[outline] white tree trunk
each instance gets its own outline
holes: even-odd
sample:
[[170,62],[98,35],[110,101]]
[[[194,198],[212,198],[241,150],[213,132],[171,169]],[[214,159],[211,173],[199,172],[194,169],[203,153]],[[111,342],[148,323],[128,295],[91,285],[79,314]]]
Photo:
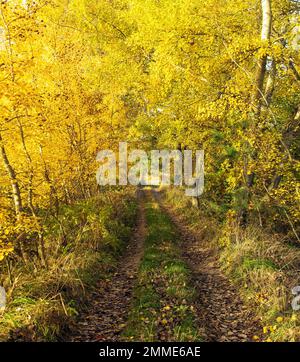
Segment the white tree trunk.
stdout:
[[262,8],[262,28],[261,39],[264,40],[270,40],[271,32],[272,21],[272,17],[271,0],[262,0],[262,4],[261,2]]
[[[263,100],[267,104],[264,94],[263,89],[266,71],[267,59],[267,55],[263,55],[258,62],[257,74],[256,72],[255,91],[254,102],[256,109],[256,116],[259,117],[261,112],[262,102]],[[272,16],[271,4],[271,0],[261,0],[262,12],[262,20],[261,41],[269,41],[271,36]]]

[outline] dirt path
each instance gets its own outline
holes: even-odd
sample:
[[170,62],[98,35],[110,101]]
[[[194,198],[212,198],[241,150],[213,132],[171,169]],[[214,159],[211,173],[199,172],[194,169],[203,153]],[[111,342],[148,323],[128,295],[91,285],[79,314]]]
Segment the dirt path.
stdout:
[[155,197],[164,211],[170,216],[180,235],[182,240],[182,257],[190,268],[192,272],[192,282],[195,286],[198,297],[196,306],[199,326],[201,330],[201,334],[205,341],[214,341],[231,342],[235,341],[242,342],[251,341],[254,335],[259,335],[261,330],[260,324],[255,318],[247,306],[243,304],[237,291],[225,275],[221,271],[215,256],[213,250],[204,245],[202,241],[195,235],[193,235],[184,220],[177,215],[175,211],[163,203],[157,192],[153,192]]
[[141,190],[139,200],[139,207],[137,225],[136,229],[125,253],[122,257],[116,269],[117,270],[109,282],[104,285],[99,285],[100,293],[94,293],[92,304],[87,312],[83,314],[76,325],[76,329],[67,340],[74,341],[116,341],[120,340],[120,336],[127,318],[131,303],[133,289],[138,271],[138,267],[143,254],[143,242],[145,237],[146,227],[144,205],[144,198]]
[[[212,249],[203,244],[203,240],[192,233],[185,221],[171,208],[163,203],[159,194],[153,190],[152,194],[158,202],[163,212],[169,215],[181,238],[181,256],[191,270],[191,284],[196,288],[197,299],[195,304],[199,333],[205,341],[231,342],[236,341],[242,342],[251,341],[254,335],[259,335],[261,328],[259,323],[248,308],[242,302],[237,291],[229,280],[222,272],[218,264],[217,258]],[[116,268],[116,272],[109,282],[99,284],[99,291],[92,296],[92,303],[88,311],[82,315],[76,326],[76,331],[67,339],[73,341],[120,341],[122,332],[127,321],[132,302],[134,286],[137,280],[138,268],[144,252],[143,244],[146,234],[146,226],[144,202],[144,193],[140,191],[140,202],[137,227],[125,253]]]

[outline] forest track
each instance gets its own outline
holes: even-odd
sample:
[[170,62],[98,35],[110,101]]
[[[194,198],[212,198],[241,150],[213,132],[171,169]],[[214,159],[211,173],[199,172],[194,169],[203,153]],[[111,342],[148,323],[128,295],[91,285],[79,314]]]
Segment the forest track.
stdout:
[[195,288],[197,295],[196,310],[199,329],[204,341],[211,342],[247,342],[252,341],[255,335],[260,335],[262,329],[259,322],[255,317],[253,312],[242,302],[238,291],[224,274],[220,268],[215,252],[208,246],[204,245],[203,240],[193,233],[185,221],[178,215],[174,209],[164,203],[159,192],[153,191],[154,196],[162,209],[169,215],[179,234],[181,239],[181,247],[182,257],[189,267],[191,271],[191,281]]
[[[242,302],[238,291],[220,269],[217,258],[213,249],[203,243],[202,238],[191,232],[186,222],[169,205],[165,204],[159,192],[153,190],[152,195],[158,203],[161,209],[171,219],[180,239],[181,257],[191,271],[190,283],[196,290],[195,308],[197,327],[202,340],[209,342],[247,342],[253,340],[253,336],[262,334],[260,323],[246,305]],[[139,209],[136,229],[126,251],[120,260],[111,279],[107,283],[100,282],[99,292],[93,293],[89,310],[82,314],[75,326],[76,328],[66,340],[95,342],[104,341],[108,342],[124,340],[122,333],[127,323],[133,298],[133,291],[137,281],[139,267],[144,251],[144,242],[146,235],[145,196],[151,199],[151,193],[139,190]]]
[[81,315],[80,319],[76,324],[74,330],[66,340],[76,342],[99,342],[104,341],[108,342],[121,340],[121,334],[125,326],[131,304],[133,290],[137,276],[138,270],[143,253],[143,244],[146,232],[146,226],[144,204],[144,194],[142,190],[138,190],[139,209],[138,211],[137,224],[132,237],[125,252],[121,258],[112,277],[105,285],[101,282],[99,286],[99,292],[94,292],[92,298],[92,302],[87,311]]

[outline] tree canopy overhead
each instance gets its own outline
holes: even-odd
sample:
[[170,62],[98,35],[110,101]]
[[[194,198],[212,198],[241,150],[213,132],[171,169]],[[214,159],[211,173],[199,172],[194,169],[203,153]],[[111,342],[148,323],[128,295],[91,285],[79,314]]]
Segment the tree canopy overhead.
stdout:
[[298,239],[299,207],[299,123],[300,115],[299,2],[294,0],[209,0],[202,2],[195,0],[34,0],[2,0],[0,8],[0,77],[0,141],[2,162],[0,168],[0,218],[1,258],[13,249],[13,240],[17,239],[21,249],[26,240],[20,236],[24,232],[41,232],[39,210],[47,208],[54,210],[62,203],[91,196],[95,189],[96,153],[101,149],[118,147],[118,141],[130,141],[133,147],[149,148],[204,149],[206,154],[206,189],[204,199],[215,205],[223,218],[237,217],[245,223],[250,217],[262,224],[274,223],[289,230],[292,238]]

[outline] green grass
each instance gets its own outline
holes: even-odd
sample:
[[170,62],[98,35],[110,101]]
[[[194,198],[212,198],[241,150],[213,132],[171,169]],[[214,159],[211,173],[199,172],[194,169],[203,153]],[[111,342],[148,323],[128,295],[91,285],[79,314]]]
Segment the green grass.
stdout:
[[189,284],[189,271],[186,265],[180,258],[178,240],[174,227],[167,215],[160,210],[157,203],[149,201],[146,205],[147,233],[145,244],[145,253],[139,269],[138,284],[135,289],[134,296],[134,301],[127,326],[123,334],[124,340],[145,341],[196,341],[202,339],[198,335],[193,304],[195,296],[194,290]]
[[274,262],[270,260],[266,259],[253,259],[245,257],[242,264],[242,268],[244,268],[248,270],[257,269],[264,269],[277,270],[278,268]]

